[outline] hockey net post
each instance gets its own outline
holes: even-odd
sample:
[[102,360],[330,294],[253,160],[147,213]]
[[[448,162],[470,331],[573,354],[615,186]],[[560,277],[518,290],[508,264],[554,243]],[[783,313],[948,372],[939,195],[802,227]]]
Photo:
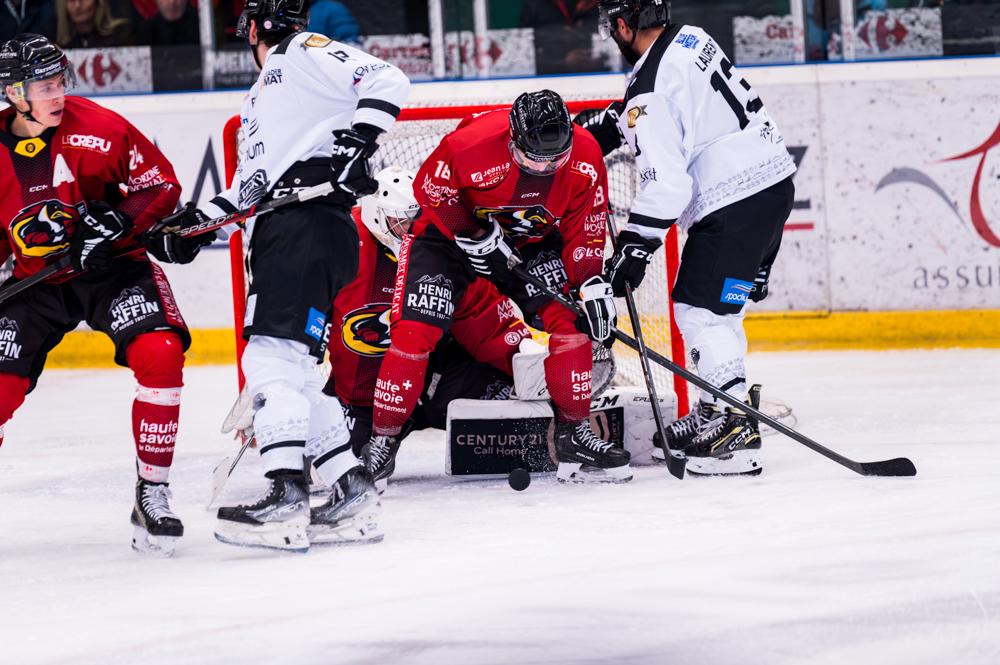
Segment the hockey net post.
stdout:
[[[477,104],[460,106],[429,106],[404,109],[390,131],[380,137],[378,150],[371,160],[373,173],[389,166],[397,166],[416,171],[445,135],[454,129],[463,118],[474,114],[510,108],[510,104]],[[668,354],[675,363],[685,366],[686,350],[674,317],[674,305],[671,295],[680,259],[680,237],[675,226],[665,235],[663,252],[657,253],[644,281],[635,295],[647,344],[653,349]],[[633,157],[626,147],[606,157],[609,181],[609,208],[621,227],[625,225],[638,183]],[[246,299],[245,242],[242,231],[230,237],[230,256],[238,373],[241,389],[244,381],[240,360],[245,343],[242,335]],[[643,380],[639,360],[634,351],[617,344],[614,350],[618,371],[616,382],[621,385],[642,386]],[[237,114],[226,123],[223,138],[227,183],[231,182],[241,156],[240,120]],[[678,418],[689,413],[688,382],[657,366],[652,369],[657,386],[672,385],[677,398]],[[614,100],[608,99],[566,100],[571,115],[588,109],[605,108]],[[631,333],[631,328],[625,316],[618,321],[624,332]],[[626,312],[623,300],[619,305],[619,311]]]

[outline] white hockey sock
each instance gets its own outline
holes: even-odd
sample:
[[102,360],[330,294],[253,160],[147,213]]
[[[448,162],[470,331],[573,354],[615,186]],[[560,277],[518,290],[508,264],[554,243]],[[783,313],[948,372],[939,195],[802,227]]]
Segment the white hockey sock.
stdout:
[[322,479],[331,486],[346,472],[360,463],[351,450],[350,436],[339,399],[322,394],[322,379],[314,373],[314,377],[308,378],[305,392],[311,406],[309,429],[306,445],[307,454],[313,458],[313,464]]
[[[748,396],[745,365],[746,337],[742,333],[742,314],[720,315],[705,309],[677,303],[675,307],[676,319],[690,353],[696,364],[699,376],[741,401],[746,401]],[[716,398],[706,391],[701,391],[700,400],[716,404]]]

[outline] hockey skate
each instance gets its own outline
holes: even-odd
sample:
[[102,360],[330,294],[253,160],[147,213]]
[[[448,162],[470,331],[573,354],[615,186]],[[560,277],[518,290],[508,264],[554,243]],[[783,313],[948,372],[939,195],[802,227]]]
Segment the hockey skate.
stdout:
[[741,410],[727,407],[724,413],[708,423],[685,449],[688,473],[695,475],[758,475],[763,471],[760,458],[761,438],[757,421]]
[[135,551],[152,556],[165,558],[173,555],[177,540],[183,536],[184,529],[180,520],[172,511],[169,505],[171,494],[167,483],[153,483],[140,478],[136,486],[136,502],[131,514],[131,521],[134,526],[132,541],[132,547]]
[[300,473],[287,473],[270,478],[270,486],[266,495],[254,504],[219,508],[215,537],[221,542],[233,545],[299,552],[308,552],[309,542],[306,530],[310,520],[308,493],[305,480]]
[[629,463],[630,455],[626,450],[616,447],[595,435],[590,428],[589,421],[585,420],[578,423],[556,423],[555,442],[556,454],[558,462],[557,479],[562,482],[575,482],[579,483],[596,482],[622,483],[631,480],[633,476]]
[[[672,422],[664,428],[669,449],[673,451],[683,453],[684,449],[690,444],[703,426],[722,413],[715,404],[699,400],[695,409],[683,417]],[[658,432],[654,436],[654,448],[651,454],[653,460],[657,462],[665,462],[665,452]]]
[[307,532],[311,545],[325,544],[342,545],[380,542],[384,536],[378,524],[380,505],[374,482],[369,471],[364,466],[357,466],[346,472],[334,485],[329,501],[311,509],[311,517]]
[[400,446],[400,439],[396,436],[379,435],[373,434],[369,442],[362,447],[361,454],[362,461],[374,480],[375,487],[380,495],[385,492],[388,479],[395,471],[395,458]]

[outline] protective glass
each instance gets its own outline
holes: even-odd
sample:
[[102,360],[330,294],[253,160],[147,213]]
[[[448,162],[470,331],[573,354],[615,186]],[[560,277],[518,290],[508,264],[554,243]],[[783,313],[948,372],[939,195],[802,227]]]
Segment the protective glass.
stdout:
[[569,161],[571,148],[552,158],[548,159],[534,159],[530,157],[519,148],[512,140],[509,144],[509,148],[512,158],[522,170],[530,174],[537,175],[550,175],[560,169]]
[[598,33],[602,40],[606,40],[610,38],[614,30],[614,23],[612,19],[608,14],[606,9],[599,10]]
[[10,86],[14,91],[13,97],[30,102],[50,100],[62,97],[77,86],[77,78],[73,69],[67,66],[65,70],[43,79],[19,82]]

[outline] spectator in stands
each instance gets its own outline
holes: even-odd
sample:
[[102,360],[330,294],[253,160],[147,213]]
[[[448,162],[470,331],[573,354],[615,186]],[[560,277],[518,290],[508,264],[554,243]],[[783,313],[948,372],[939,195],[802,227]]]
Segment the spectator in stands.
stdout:
[[188,0],[155,0],[158,12],[154,17],[140,23],[137,32],[137,41],[142,44],[157,46],[192,45],[200,43],[199,30],[199,19],[197,9],[190,4]]
[[55,10],[53,0],[4,0],[0,9],[0,43],[4,43],[18,34],[26,32],[41,34],[51,39],[55,39],[56,29]]
[[56,0],[57,30],[57,43],[64,48],[98,48],[116,46],[126,46],[131,44],[131,22],[127,19],[113,17],[107,0]]
[[309,19],[307,27],[308,31],[320,33],[337,41],[353,44],[360,44],[360,28],[355,18],[347,6],[335,0],[315,0],[310,8]]
[[535,35],[536,60],[539,74],[571,73],[604,69],[605,63],[602,57],[594,52],[592,35],[596,32],[598,21],[598,0],[525,0],[521,10],[520,27],[533,28]]

